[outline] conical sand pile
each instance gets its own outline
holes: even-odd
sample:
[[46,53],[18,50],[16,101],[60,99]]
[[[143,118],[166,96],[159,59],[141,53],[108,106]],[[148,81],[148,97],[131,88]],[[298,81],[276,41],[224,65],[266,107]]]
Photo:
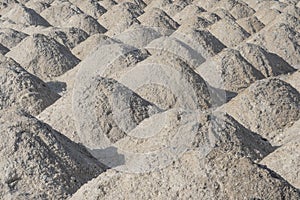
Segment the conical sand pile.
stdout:
[[[11,50],[6,56],[10,57],[18,62],[26,69],[30,72],[44,79],[47,79],[61,75],[68,70],[72,68],[79,63],[80,60],[73,55],[66,47],[58,43],[57,41],[42,34],[35,34],[35,35],[28,37]],[[28,51],[24,51],[24,49],[28,49]]]
[[0,125],[2,131],[1,134],[4,139],[0,149],[1,159],[1,171],[2,173],[0,186],[1,190],[1,198],[8,199],[22,199],[26,198],[35,199],[43,198],[50,199],[55,199],[66,198],[76,191],[79,187],[87,181],[103,171],[98,161],[94,158],[81,146],[73,142],[64,136],[57,132],[47,125],[42,123],[31,116],[17,111],[8,110],[11,112],[3,113],[1,110]]
[[14,60],[3,57],[1,57],[0,71],[0,75],[1,84],[0,89],[1,97],[0,106],[0,110],[4,110],[8,108],[15,107],[26,110],[28,112],[35,115],[39,113],[52,104],[61,96],[50,90],[50,89],[42,80],[29,73],[25,70],[17,63]]
[[224,110],[229,113],[242,123],[248,128],[254,131],[262,134],[269,139],[268,133],[289,126],[300,118],[300,114],[299,110],[300,104],[300,95],[298,91],[290,85],[278,79],[266,79],[264,80],[258,81],[241,93],[234,99],[226,105],[224,106]]
[[87,0],[7,0],[0,2],[0,132],[2,140],[0,147],[0,199],[87,199],[164,199],[300,199],[299,167],[300,71],[300,4],[299,0]]

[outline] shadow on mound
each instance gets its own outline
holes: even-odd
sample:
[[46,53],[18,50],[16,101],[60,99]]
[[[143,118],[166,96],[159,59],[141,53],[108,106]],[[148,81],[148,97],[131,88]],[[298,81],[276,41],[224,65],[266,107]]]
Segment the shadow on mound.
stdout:
[[[112,168],[116,168],[114,167],[120,166],[125,164],[125,157],[123,154],[119,154],[118,152],[118,148],[114,147],[115,146],[111,146],[104,149],[89,149],[90,153],[102,163],[105,163],[107,167],[107,169]],[[101,162],[104,161],[106,162]]]

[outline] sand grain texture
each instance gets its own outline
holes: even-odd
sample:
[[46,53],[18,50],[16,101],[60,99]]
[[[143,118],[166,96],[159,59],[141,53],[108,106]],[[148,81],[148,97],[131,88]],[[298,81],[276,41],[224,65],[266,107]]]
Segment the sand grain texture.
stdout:
[[100,199],[156,199],[160,200],[183,199],[253,199],[300,199],[299,164],[300,156],[300,72],[300,0],[17,0],[0,1],[0,200],[55,199],[89,200]]

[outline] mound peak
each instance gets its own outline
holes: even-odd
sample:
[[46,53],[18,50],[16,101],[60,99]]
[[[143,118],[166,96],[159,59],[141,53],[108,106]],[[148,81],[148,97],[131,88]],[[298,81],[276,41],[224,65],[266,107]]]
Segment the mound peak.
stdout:
[[[79,63],[79,59],[74,56],[67,48],[56,41],[44,35],[40,34],[35,34],[30,36],[25,39],[9,52],[7,56],[12,58],[22,65],[25,69],[34,74],[44,79],[50,79],[57,76],[61,75],[65,72],[72,68]],[[24,51],[24,49],[28,49],[28,51]]]
[[[0,110],[5,109],[12,107],[16,107],[20,109],[23,109],[32,114],[36,115],[56,101],[59,97],[59,95],[50,90],[50,89],[43,81],[36,77],[30,74],[26,71],[17,63],[11,59],[4,58],[0,60],[0,75],[1,84],[0,89],[1,97],[0,106]],[[8,76],[11,79],[7,79]]]
[[298,91],[290,85],[283,81],[275,78],[271,78],[257,81],[236,97],[224,107],[224,110],[231,115],[241,123],[251,130],[257,132],[263,136],[270,139],[275,136],[269,135],[272,131],[282,129],[291,125],[291,123],[299,119],[300,115],[299,109],[300,105],[300,95]]

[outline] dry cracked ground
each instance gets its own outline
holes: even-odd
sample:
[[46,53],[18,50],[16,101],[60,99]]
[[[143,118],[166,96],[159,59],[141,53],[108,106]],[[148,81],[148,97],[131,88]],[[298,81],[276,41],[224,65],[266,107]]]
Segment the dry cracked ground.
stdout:
[[54,199],[91,200],[98,199],[116,200],[173,199],[257,199],[300,199],[300,0],[1,0],[0,7],[0,200]]

